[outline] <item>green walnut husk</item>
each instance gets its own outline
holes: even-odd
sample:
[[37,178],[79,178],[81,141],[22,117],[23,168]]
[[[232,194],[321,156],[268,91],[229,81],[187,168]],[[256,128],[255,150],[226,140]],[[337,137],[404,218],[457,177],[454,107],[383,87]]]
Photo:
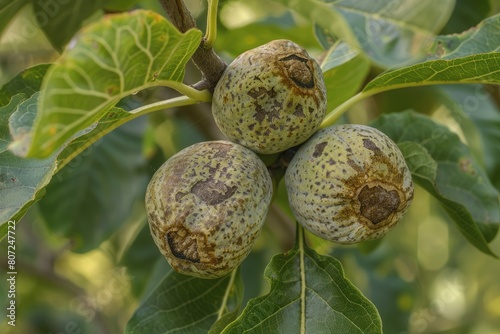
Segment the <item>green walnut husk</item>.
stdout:
[[151,233],[157,246],[173,268],[180,273],[203,278],[217,278],[225,275],[238,267],[249,253],[262,228],[272,197],[272,182],[266,167],[253,151],[234,143],[225,141],[214,141],[195,144],[175,154],[159,168],[148,185],[146,196],[146,206]]
[[325,84],[320,66],[303,48],[288,40],[276,40],[246,52],[238,56],[227,68],[220,79],[214,91],[212,103],[212,112],[219,129],[230,139],[259,153],[268,154],[280,152],[304,142],[316,131],[324,118],[327,104]]
[[330,241],[349,244],[379,238],[391,230],[401,219],[407,210],[413,198],[414,190],[410,171],[401,152],[396,144],[384,134],[376,129],[361,125],[341,125],[327,128],[319,131],[300,147],[287,168],[285,179],[290,206],[298,222],[315,235]]

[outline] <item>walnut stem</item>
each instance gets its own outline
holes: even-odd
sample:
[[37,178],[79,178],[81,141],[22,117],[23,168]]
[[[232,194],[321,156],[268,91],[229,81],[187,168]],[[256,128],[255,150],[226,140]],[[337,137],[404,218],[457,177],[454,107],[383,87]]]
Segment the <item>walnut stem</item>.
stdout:
[[[211,46],[207,45],[205,39],[202,40],[198,48],[192,57],[193,62],[202,73],[203,79],[199,82],[192,86],[198,90],[209,89],[212,93],[222,74],[227,66],[227,64],[216,54]],[[197,28],[196,24],[191,14],[182,0],[160,0],[161,3],[171,21],[181,32],[185,32],[190,29]]]

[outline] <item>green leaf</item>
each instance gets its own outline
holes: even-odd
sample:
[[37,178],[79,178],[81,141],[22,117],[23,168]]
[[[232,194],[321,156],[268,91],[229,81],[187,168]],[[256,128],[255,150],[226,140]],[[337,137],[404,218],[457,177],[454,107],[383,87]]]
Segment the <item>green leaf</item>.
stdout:
[[442,36],[436,37],[430,58],[431,60],[398,70],[383,73],[373,80],[364,88],[363,92],[382,91],[396,88],[445,83],[500,83],[500,36],[498,32],[500,28],[500,14],[484,21],[475,28],[460,35]]
[[363,82],[368,74],[370,67],[369,61],[357,51],[344,42],[338,41],[330,49],[321,64],[323,72],[326,88],[329,93],[327,99],[327,110],[332,110],[352,96],[360,89]]
[[382,325],[377,310],[345,276],[340,262],[332,257],[320,255],[305,245],[302,228],[299,228],[298,239],[294,248],[286,254],[276,255],[266,269],[265,276],[271,283],[271,291],[267,295],[250,300],[240,317],[226,328],[222,333],[290,333],[382,333]]
[[40,90],[43,78],[48,69],[50,65],[46,64],[41,64],[29,68],[21,72],[14,77],[8,82],[0,88],[0,106],[3,106],[9,103],[12,96],[22,93],[29,97]]
[[480,54],[448,60],[434,60],[415,65],[398,70],[385,73],[379,76],[373,80],[364,88],[363,93],[368,93],[372,94],[392,89],[425,85],[453,83],[500,83],[500,71],[498,70],[500,65],[500,52],[491,52],[493,53]]
[[33,8],[36,14],[36,18],[40,27],[44,32],[50,42],[55,49],[61,52],[65,46],[73,36],[82,26],[84,21],[97,11],[102,4],[102,0],[74,0],[70,1],[40,0],[33,0]]
[[[129,112],[115,107],[108,111],[99,121],[96,125],[79,133],[79,137],[67,142],[63,150],[45,159],[23,159],[12,154],[13,151],[22,152],[26,150],[26,145],[19,145],[20,141],[11,142],[13,135],[25,138],[24,133],[32,133],[28,129],[34,119],[36,110],[39,103],[39,93],[33,94],[39,87],[47,65],[40,65],[26,70],[15,77],[0,89],[0,100],[8,106],[0,107],[0,167],[0,195],[5,199],[0,206],[0,240],[5,237],[7,229],[7,220],[13,220],[18,221],[26,212],[30,206],[42,198],[45,194],[45,188],[55,173],[61,169],[88,147],[119,126],[147,113],[157,110],[196,103],[193,99],[181,97],[155,103],[137,108]],[[11,151],[4,151],[8,145]],[[29,100],[25,100],[27,96],[31,96]],[[18,90],[21,94],[15,95]]]
[[[97,247],[122,225],[126,222],[132,211],[134,203],[139,199],[143,200],[148,178],[145,169],[146,161],[142,153],[142,138],[145,125],[145,119],[139,119],[128,123],[105,136],[88,148],[57,173],[47,188],[47,194],[39,203],[40,212],[45,220],[49,230],[65,237],[73,240],[73,251],[80,252],[85,252]],[[63,158],[67,153],[63,153],[59,158]]]
[[[6,236],[7,222],[10,220],[18,221],[25,213],[28,208],[42,197],[44,193],[43,189],[47,185],[56,169],[56,152],[46,159],[24,159],[14,155],[11,151],[5,150],[0,155],[0,196],[2,199],[0,206],[0,239]],[[17,95],[12,99],[15,103],[9,104],[7,108],[1,111],[7,115],[11,114],[10,119],[17,120],[10,125],[15,126],[16,123],[22,125],[27,123],[16,121],[25,117],[28,123],[34,114],[30,111],[37,107],[38,94],[35,94],[30,98],[19,103],[23,98],[24,94]],[[0,127],[2,133],[2,137],[6,139],[5,132],[8,126],[4,125],[6,118],[2,117]],[[19,131],[15,128],[11,128],[11,131]]]
[[25,136],[30,133],[35,116],[39,93],[37,92],[31,96],[27,103],[21,103],[14,113],[11,114],[9,118],[9,126],[10,134],[13,140],[13,141],[8,148],[14,153],[19,156],[25,153],[22,147],[19,147],[15,144],[17,139]]
[[177,31],[175,27],[160,15],[149,11],[138,10],[133,12],[108,16],[81,30],[64,53],[50,69],[44,81],[42,94],[30,148],[28,155],[35,157],[44,157],[50,154],[77,132],[86,128],[98,120],[115,104],[122,98],[143,89],[154,86],[168,86],[181,90],[185,87],[182,83],[186,63],[199,45],[201,34],[200,30],[191,30],[183,34]]
[[[131,119],[135,117],[121,109],[113,108],[94,129],[85,135],[72,141],[62,152],[55,152],[49,158],[41,159],[30,159],[18,157],[8,150],[0,153],[0,194],[3,200],[0,206],[0,239],[5,237],[7,220],[13,220],[18,221],[32,205],[41,199],[45,194],[45,189],[55,173],[91,144],[100,138],[111,129],[115,127],[124,119]],[[2,114],[10,115],[9,120],[10,124],[6,123],[7,117],[1,117],[0,131],[5,141],[1,144],[9,145],[11,150],[22,150],[24,147],[17,147],[9,142],[12,135],[8,130],[16,134],[27,132],[25,126],[33,122],[35,115],[34,111],[38,105],[39,93],[35,93],[28,99],[24,101],[24,94],[17,95],[12,99],[15,103],[9,104],[7,108],[2,108]],[[25,127],[22,131],[16,127],[19,126]]]
[[453,11],[450,19],[441,32],[443,34],[450,34],[462,32],[477,24],[488,16],[491,9],[490,0],[456,0],[456,4]]
[[342,13],[351,26],[363,50],[379,65],[386,68],[397,67],[417,61],[423,57],[435,34],[440,31],[449,18],[455,4],[455,0],[436,1],[432,0],[418,0],[396,1],[390,0],[368,1],[343,0],[339,1],[329,1],[338,11]]
[[4,106],[0,107],[0,153],[5,151],[8,147],[12,140],[11,135],[9,129],[9,120],[12,114],[16,111],[18,107],[26,98],[25,94],[19,94],[12,97],[10,103]]
[[430,53],[429,59],[437,58],[440,59],[449,60],[478,54],[500,52],[500,13],[483,21],[474,28],[466,31],[461,34],[455,34],[435,37],[435,41]]
[[500,207],[498,197],[498,193],[492,185],[483,169],[476,163],[467,146],[461,142],[458,136],[443,126],[436,123],[427,117],[411,112],[384,115],[371,125],[382,131],[395,141],[402,150],[415,181],[436,198],[454,221],[461,232],[476,248],[485,253],[495,257],[488,244],[496,235],[500,221]]
[[233,284],[235,285],[228,290],[226,290],[226,294],[222,303],[219,311],[218,320],[214,323],[210,329],[209,334],[218,334],[222,332],[228,325],[236,319],[239,313],[242,304],[243,298],[244,293],[243,292],[244,288],[240,268],[236,272],[236,277]]
[[[235,283],[241,279],[236,273],[218,279],[212,280],[197,278],[184,275],[171,271],[143,303],[138,308],[126,326],[124,334],[154,334],[175,332],[180,334],[207,333],[215,322],[223,317],[231,307],[240,307],[229,302],[236,296],[240,294],[240,283]],[[231,308],[228,312],[234,312]]]
[[321,127],[330,126],[347,110],[360,101],[375,94],[394,89],[421,86],[443,84],[483,83],[500,84],[500,36],[498,32],[500,25],[500,14],[484,21],[474,29],[461,35],[441,36],[436,38],[436,42],[433,47],[432,56],[427,61],[403,68],[382,73],[366,85],[362,91],[341,105],[327,116]]
[[455,85],[440,87],[442,92],[448,99],[443,102],[451,109],[456,109],[455,114],[460,113],[460,116],[455,116],[456,120],[467,136],[468,141],[472,140],[470,133],[466,132],[469,122],[473,122],[481,140],[476,144],[481,151],[485,167],[491,181],[499,191],[500,189],[500,155],[500,147],[498,144],[500,141],[500,114],[494,99],[493,95],[500,87],[475,85]]
[[[6,236],[6,223],[9,219],[18,221],[25,213],[30,206],[42,198],[45,193],[45,187],[51,179],[53,174],[60,170],[92,144],[99,140],[105,135],[121,125],[149,112],[162,109],[195,103],[197,101],[184,97],[180,97],[137,108],[129,112],[116,107],[107,112],[99,121],[95,127],[88,129],[78,137],[67,143],[63,150],[46,159],[26,159],[13,155],[11,151],[0,152],[0,194],[9,200],[0,205],[0,240]],[[20,112],[25,111],[27,116],[22,124],[28,124],[33,121],[34,113],[27,111],[34,110],[38,103],[37,99],[39,94],[35,94],[30,99],[23,102],[19,106],[13,105],[13,110],[8,110],[4,112],[12,114],[16,111]],[[0,130],[6,139],[11,135],[4,135],[8,125],[2,123]],[[4,122],[6,118],[0,118]],[[22,150],[22,146],[16,148]],[[15,132],[15,129],[10,129]]]
[[384,333],[403,334],[408,330],[410,316],[415,305],[415,301],[418,294],[416,287],[418,283],[401,277],[401,270],[396,263],[401,261],[407,265],[414,253],[409,254],[405,246],[412,248],[411,240],[415,239],[413,235],[404,235],[404,231],[398,230],[393,237],[398,240],[397,245],[386,238],[376,239],[382,241],[377,250],[368,254],[359,247],[335,247],[330,254],[344,264],[344,271],[352,274],[354,283],[362,284],[365,295],[377,308],[382,320]]
[[[15,118],[20,119],[24,113],[36,106],[37,95],[33,95],[39,87],[47,65],[37,65],[18,74],[0,89],[0,196],[2,200],[0,207],[0,240],[4,238],[7,232],[7,221],[12,220],[18,222],[30,206],[43,196],[45,185],[49,183],[50,177],[56,168],[55,155],[43,160],[29,159],[23,159],[14,155],[7,149],[12,142],[12,131],[16,133],[15,123],[8,124],[13,114],[17,114]],[[29,118],[25,121],[29,122]],[[33,115],[28,113],[26,115]]]
[[[120,261],[120,265],[126,267],[128,275],[131,277],[131,288],[132,294],[136,297],[142,296],[149,282],[153,275],[154,270],[157,265],[163,265],[164,270],[161,278],[163,278],[165,271],[170,270],[170,267],[161,254],[152,239],[147,221],[145,219],[144,224],[130,245],[125,251],[121,260]],[[147,266],[143,265],[147,262]]]

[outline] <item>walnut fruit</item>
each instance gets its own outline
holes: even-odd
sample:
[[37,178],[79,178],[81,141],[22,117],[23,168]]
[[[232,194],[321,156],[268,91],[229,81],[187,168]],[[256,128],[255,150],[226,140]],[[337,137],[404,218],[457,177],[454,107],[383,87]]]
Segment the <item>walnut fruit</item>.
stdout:
[[304,142],[317,130],[326,113],[326,89],[320,66],[303,48],[288,40],[275,40],[266,44],[241,54],[230,64],[221,77],[214,91],[212,103],[212,112],[219,129],[230,139],[259,153],[268,154],[280,152]]
[[396,144],[379,130],[364,125],[339,125],[320,130],[299,148],[286,170],[285,179],[290,206],[296,218],[307,230],[327,240],[349,244],[378,238],[384,235],[397,224],[407,210],[413,198],[414,190],[410,171],[401,152]]
[[265,165],[253,151],[234,143],[225,141],[213,141],[195,144],[177,153],[164,163],[155,173],[148,186],[146,196],[146,206],[151,233],[156,244],[173,268],[180,273],[205,278],[213,278],[222,277],[237,267],[249,253],[262,228],[272,196],[272,180]]

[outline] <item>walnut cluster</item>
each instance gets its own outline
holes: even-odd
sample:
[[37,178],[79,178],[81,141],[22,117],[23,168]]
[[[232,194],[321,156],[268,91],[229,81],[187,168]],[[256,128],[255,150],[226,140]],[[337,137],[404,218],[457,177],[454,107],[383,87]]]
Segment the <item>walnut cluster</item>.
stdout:
[[229,65],[215,88],[212,106],[213,116],[219,128],[232,141],[214,141],[195,144],[177,153],[164,163],[154,175],[147,189],[146,206],[150,228],[155,243],[174,269],[185,274],[206,278],[215,278],[223,276],[237,268],[249,253],[262,228],[273,195],[273,184],[269,171],[257,154],[288,153],[296,150],[285,170],[285,183],[291,210],[299,223],[311,232],[325,239],[341,243],[354,243],[382,237],[397,224],[407,210],[413,198],[413,185],[410,171],[401,152],[395,143],[377,129],[360,125],[342,125],[317,131],[326,113],[326,91],[320,66],[301,47],[288,40],[277,40],[241,54]]

